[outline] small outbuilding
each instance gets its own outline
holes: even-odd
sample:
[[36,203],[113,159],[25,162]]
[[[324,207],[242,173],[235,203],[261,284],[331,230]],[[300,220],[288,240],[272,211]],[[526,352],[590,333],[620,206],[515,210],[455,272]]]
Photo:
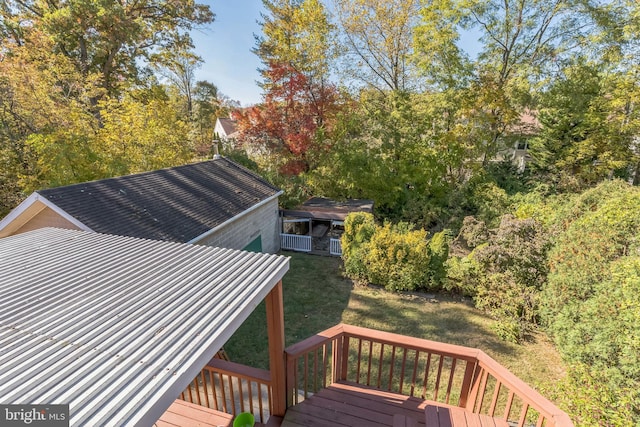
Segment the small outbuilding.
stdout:
[[55,227],[173,242],[199,244],[236,249],[243,249],[276,253],[279,249],[278,199],[282,192],[251,171],[223,157],[217,157],[212,160],[160,170],[36,191],[0,221],[0,238],[44,227]]
[[295,209],[279,211],[282,219],[281,244],[281,249],[305,252],[312,252],[317,254],[338,256],[342,254],[340,238],[344,230],[344,221],[348,214],[354,212],[364,212],[373,213],[373,201],[362,199],[349,199],[342,202],[321,197],[313,197]]

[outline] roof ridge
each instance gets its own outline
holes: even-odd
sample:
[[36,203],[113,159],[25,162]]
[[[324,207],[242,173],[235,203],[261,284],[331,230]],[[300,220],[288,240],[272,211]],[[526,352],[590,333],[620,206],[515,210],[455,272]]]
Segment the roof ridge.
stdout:
[[223,156],[222,156],[215,160],[223,160],[227,161],[231,165],[244,172],[261,181],[266,184],[273,189],[277,191],[281,191],[281,189],[277,187],[261,176],[255,172],[248,168]]
[[158,169],[133,173],[129,174],[110,177],[97,179],[70,184],[34,190],[41,195],[43,191],[55,190],[70,187],[99,182],[110,181],[115,181],[132,177],[136,177],[154,174],[164,171],[176,170],[212,162],[220,159],[208,159],[206,160],[174,166]]

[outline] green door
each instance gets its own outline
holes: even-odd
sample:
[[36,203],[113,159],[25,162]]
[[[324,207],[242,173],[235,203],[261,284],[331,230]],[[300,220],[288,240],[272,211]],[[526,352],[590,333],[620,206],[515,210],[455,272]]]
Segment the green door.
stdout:
[[259,235],[259,236],[248,244],[243,250],[253,252],[262,252],[262,248],[261,235]]

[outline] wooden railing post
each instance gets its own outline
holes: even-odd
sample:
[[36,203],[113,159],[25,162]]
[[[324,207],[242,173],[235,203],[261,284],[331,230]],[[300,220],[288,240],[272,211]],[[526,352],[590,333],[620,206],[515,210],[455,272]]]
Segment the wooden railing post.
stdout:
[[349,349],[349,337],[347,334],[343,334],[342,339],[341,359],[340,372],[339,380],[346,380],[348,371]]
[[284,417],[286,410],[286,401],[287,397],[286,386],[285,345],[283,303],[282,282],[280,281],[271,291],[266,298],[267,326],[269,346],[269,358],[272,388],[273,392],[273,402],[272,415]]
[[477,362],[473,363],[469,361],[466,362],[466,367],[461,388],[460,392],[460,396],[458,404],[459,407],[467,408],[467,403],[471,392],[472,382],[476,373]]
[[331,382],[333,383],[338,381],[340,377],[340,369],[342,365],[341,361],[342,349],[342,335],[339,335],[332,340],[332,352],[331,375]]
[[298,402],[295,401],[294,394],[297,389],[297,383],[296,372],[297,368],[296,364],[298,359],[288,356],[285,352],[286,368],[286,407],[294,405]]

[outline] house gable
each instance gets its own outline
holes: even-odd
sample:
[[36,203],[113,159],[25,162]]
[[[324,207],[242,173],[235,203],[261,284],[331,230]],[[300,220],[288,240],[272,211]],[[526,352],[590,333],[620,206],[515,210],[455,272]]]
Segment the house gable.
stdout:
[[18,234],[40,228],[45,227],[54,227],[77,230],[92,231],[89,227],[81,223],[58,207],[52,204],[46,199],[36,192],[26,199],[8,215],[0,221],[0,237],[5,237],[14,234]]
[[224,139],[233,138],[237,130],[236,120],[229,118],[218,118],[215,125],[214,129],[214,133],[216,133],[220,138]]

